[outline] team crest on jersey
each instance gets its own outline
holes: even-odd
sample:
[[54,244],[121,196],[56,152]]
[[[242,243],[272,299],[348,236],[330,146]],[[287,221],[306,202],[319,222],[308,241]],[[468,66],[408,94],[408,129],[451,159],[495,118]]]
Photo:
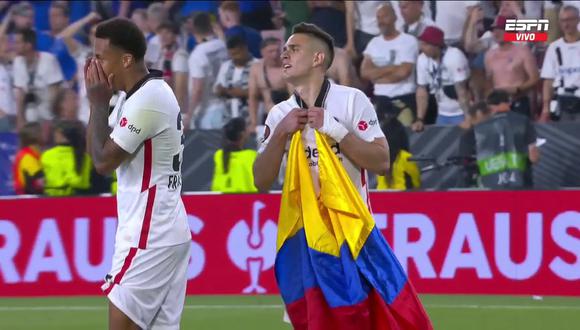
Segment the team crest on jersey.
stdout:
[[261,140],[261,143],[263,143],[269,136],[271,132],[269,126],[267,125],[265,125],[265,128],[263,136]]

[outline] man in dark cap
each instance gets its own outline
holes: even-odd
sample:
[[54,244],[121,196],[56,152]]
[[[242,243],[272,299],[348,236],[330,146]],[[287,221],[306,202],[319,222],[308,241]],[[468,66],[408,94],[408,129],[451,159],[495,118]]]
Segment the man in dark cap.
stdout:
[[465,115],[469,106],[469,96],[466,84],[469,77],[469,67],[467,59],[461,51],[454,47],[447,47],[444,42],[444,32],[437,27],[428,26],[419,37],[421,53],[417,62],[417,88],[416,92],[417,108],[417,118],[412,126],[414,131],[422,131],[427,110],[429,94],[433,94],[437,100],[438,112],[436,123],[440,125],[458,125],[465,122]]

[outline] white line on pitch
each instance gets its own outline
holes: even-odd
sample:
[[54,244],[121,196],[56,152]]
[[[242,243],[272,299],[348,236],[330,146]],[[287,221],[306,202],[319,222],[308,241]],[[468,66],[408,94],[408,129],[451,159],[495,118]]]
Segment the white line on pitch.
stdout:
[[[580,306],[565,306],[549,305],[545,306],[519,305],[480,305],[426,304],[425,308],[444,309],[501,309],[524,310],[580,310]],[[0,312],[25,311],[93,311],[106,310],[108,306],[0,306]],[[282,309],[284,305],[273,304],[268,305],[185,305],[184,308],[190,310],[212,310],[235,309]]]

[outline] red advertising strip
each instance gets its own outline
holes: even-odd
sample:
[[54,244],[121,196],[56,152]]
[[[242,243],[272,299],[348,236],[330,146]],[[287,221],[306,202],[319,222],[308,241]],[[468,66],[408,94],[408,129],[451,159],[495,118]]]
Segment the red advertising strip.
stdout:
[[506,32],[504,35],[504,41],[513,42],[544,42],[548,40],[548,36],[547,32],[530,32],[514,33],[510,33]]
[[[420,293],[431,293],[557,295],[580,296],[580,191],[533,191],[507,192],[443,192],[371,193],[371,203],[377,223]],[[0,296],[37,296],[100,295],[104,277],[110,269],[116,226],[115,200],[111,198],[63,198],[45,199],[0,200]],[[280,195],[198,195],[184,196],[192,235],[192,259],[188,271],[188,294],[277,294],[273,270],[275,256],[277,221]]]

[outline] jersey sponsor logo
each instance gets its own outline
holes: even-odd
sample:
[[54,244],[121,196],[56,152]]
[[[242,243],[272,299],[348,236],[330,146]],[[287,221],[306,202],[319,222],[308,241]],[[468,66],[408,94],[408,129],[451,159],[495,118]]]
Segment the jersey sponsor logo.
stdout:
[[141,129],[136,127],[132,124],[131,124],[126,128],[128,128],[130,132],[137,134],[137,135],[140,134]]
[[368,123],[365,121],[361,120],[357,125],[358,129],[362,131],[366,131],[368,128]]
[[367,123],[366,121],[362,120],[357,124],[358,129],[362,131],[366,131],[367,130],[369,126],[373,126],[377,124],[377,120],[376,119],[372,119],[374,120],[371,120]]
[[[309,146],[308,145],[305,149],[306,156],[310,167],[313,167],[318,166],[318,161],[312,159],[318,159],[319,155],[319,153],[318,148]],[[339,143],[335,143],[330,146],[332,151],[336,154],[338,158],[342,163],[342,159],[340,147]]]
[[120,121],[120,125],[121,127],[125,127],[127,125],[128,121],[126,117],[123,117]]

